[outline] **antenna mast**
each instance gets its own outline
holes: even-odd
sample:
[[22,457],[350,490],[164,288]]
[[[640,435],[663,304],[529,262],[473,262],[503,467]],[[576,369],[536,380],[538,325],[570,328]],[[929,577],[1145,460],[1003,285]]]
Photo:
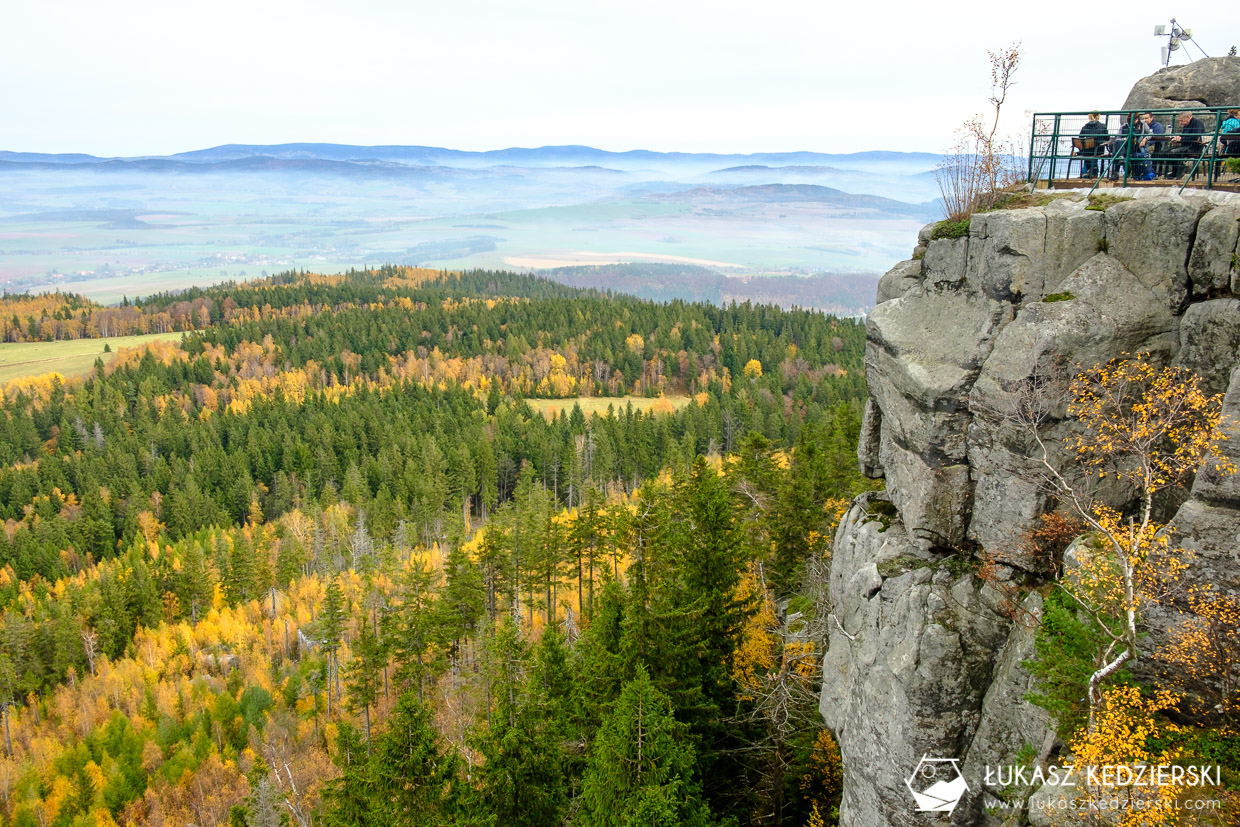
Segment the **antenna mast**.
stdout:
[[[1209,57],[1204,51],[1192,38],[1192,29],[1184,29],[1177,23],[1176,18],[1172,18],[1169,26],[1161,24],[1155,26],[1154,37],[1166,37],[1168,42],[1165,46],[1161,47],[1161,59],[1164,67],[1169,66],[1172,52],[1178,50],[1186,43],[1195,46],[1203,57]],[[1184,53],[1191,63],[1195,60],[1185,47]]]

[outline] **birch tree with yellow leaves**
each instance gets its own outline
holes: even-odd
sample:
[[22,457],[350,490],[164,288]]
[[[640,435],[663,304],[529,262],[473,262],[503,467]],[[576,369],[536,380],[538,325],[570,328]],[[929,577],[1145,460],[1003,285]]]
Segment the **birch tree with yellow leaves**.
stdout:
[[[1159,494],[1182,484],[1206,462],[1223,474],[1237,470],[1217,449],[1226,437],[1222,430],[1222,396],[1206,396],[1195,373],[1180,367],[1159,368],[1143,353],[1080,371],[1069,384],[1067,414],[1077,423],[1063,443],[1072,466],[1084,473],[1075,475],[1058,467],[1037,426],[1046,419],[1046,409],[1036,389],[1022,400],[1017,418],[1030,425],[1044,479],[1059,503],[1084,523],[1089,533],[1071,547],[1071,564],[1057,583],[1101,637],[1102,643],[1088,681],[1089,730],[1095,730],[1107,680],[1140,657],[1139,631],[1143,609],[1166,598],[1190,564],[1188,552],[1172,545],[1165,525],[1155,518]],[[1122,510],[1108,505],[1097,495],[1098,483],[1109,484],[1127,496],[1130,506]]]

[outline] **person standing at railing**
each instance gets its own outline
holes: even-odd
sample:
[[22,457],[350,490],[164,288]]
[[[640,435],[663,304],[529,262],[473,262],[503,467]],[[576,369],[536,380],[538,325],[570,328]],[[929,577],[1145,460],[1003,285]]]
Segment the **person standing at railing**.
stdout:
[[1204,144],[1205,128],[1204,123],[1190,112],[1182,112],[1178,117],[1179,130],[1169,141],[1170,146],[1169,153],[1175,161],[1169,165],[1167,178],[1180,178],[1184,173],[1184,159],[1194,158],[1200,154]]
[[1082,159],[1081,178],[1099,178],[1099,166],[1098,157],[1103,154],[1109,135],[1106,125],[1102,121],[1100,112],[1090,112],[1088,116],[1088,120],[1083,126],[1079,134],[1081,141],[1079,153]]
[[1147,112],[1142,114],[1141,119],[1149,134],[1141,142],[1141,146],[1152,160],[1151,166],[1143,180],[1153,180],[1155,176],[1163,174],[1166,166],[1162,158],[1166,130],[1162,123],[1155,120],[1152,113]]

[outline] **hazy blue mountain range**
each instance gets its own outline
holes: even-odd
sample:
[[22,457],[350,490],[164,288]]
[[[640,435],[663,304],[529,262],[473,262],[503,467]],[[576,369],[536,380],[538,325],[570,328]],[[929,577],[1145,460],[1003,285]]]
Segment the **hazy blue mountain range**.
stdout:
[[[0,151],[0,286],[10,291],[59,285],[105,299],[296,267],[329,271],[392,262],[451,268],[479,266],[536,269],[638,262],[709,268],[724,275],[871,276],[905,255],[912,230],[940,214],[933,172],[939,156],[925,153],[864,152],[844,155],[798,152],[740,155],[646,151],[611,152],[578,145],[474,152],[433,147],[295,143],[266,146],[233,144],[157,157],[102,158],[89,155]],[[839,281],[821,280],[813,287],[828,292],[816,306],[862,309],[861,291],[838,289]]]

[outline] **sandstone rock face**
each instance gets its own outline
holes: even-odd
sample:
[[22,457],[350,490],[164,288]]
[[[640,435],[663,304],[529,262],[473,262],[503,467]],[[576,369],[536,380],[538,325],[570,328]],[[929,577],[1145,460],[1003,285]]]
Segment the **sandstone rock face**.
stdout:
[[1148,288],[1156,292],[1174,310],[1179,310],[1188,294],[1187,262],[1199,219],[1211,206],[1208,201],[1194,197],[1190,199],[1177,197],[1134,200],[1118,204],[1106,210],[1106,235],[1109,252]]
[[1232,292],[1236,292],[1235,281],[1238,272],[1237,259],[1238,239],[1240,235],[1240,206],[1224,206],[1213,210],[1200,221],[1197,228],[1197,238],[1189,261],[1188,270],[1195,292],[1205,295],[1226,294],[1230,284]]
[[989,341],[1007,320],[1004,305],[983,296],[949,289],[910,294],[875,307],[867,322],[866,374],[881,373],[888,381],[873,387],[872,399],[882,414],[878,458],[910,534],[928,546],[957,544],[964,536],[968,506],[968,480],[964,434],[969,418],[964,403],[984,357],[978,343]]
[[1231,380],[1231,369],[1240,351],[1240,299],[1215,299],[1191,305],[1185,313],[1180,325],[1180,347],[1175,362],[1195,372],[1201,377],[1203,390],[1210,395],[1226,392]]
[[1234,105],[1240,98],[1240,58],[1228,57],[1199,59],[1187,65],[1167,67],[1136,83],[1121,108],[1126,109],[1155,109],[1205,105],[1213,107]]
[[876,302],[881,303],[899,297],[922,282],[922,262],[918,260],[908,260],[897,265],[881,277],[878,285]]
[[[835,545],[831,580],[836,628],[824,665],[824,690],[821,707],[828,726],[838,735],[844,766],[859,768],[846,781],[840,823],[860,825],[912,825],[928,823],[916,810],[904,781],[923,755],[953,757],[967,747],[978,729],[987,687],[991,684],[993,665],[1008,635],[1008,622],[999,611],[1000,595],[980,585],[971,574],[956,575],[944,561],[922,552],[898,525],[887,526],[871,512],[872,499],[857,502],[845,517]],[[876,704],[882,704],[882,714],[874,714]]]
[[[1032,655],[1033,633],[972,573],[979,550],[990,551],[1012,576],[1043,575],[1044,561],[1026,559],[1020,536],[1049,503],[1029,478],[1031,436],[1007,415],[1013,392],[1052,364],[1089,367],[1129,353],[1149,352],[1156,363],[1190,366],[1211,393],[1225,392],[1233,437],[1224,450],[1240,462],[1240,301],[1233,258],[1240,233],[1240,196],[1218,193],[1182,197],[1169,189],[1143,189],[1102,212],[1071,196],[1032,209],[974,215],[967,239],[931,240],[929,226],[917,238],[923,258],[896,266],[881,281],[878,303],[867,321],[866,369],[869,395],[858,454],[863,473],[886,479],[887,491],[856,500],[837,531],[831,566],[832,630],[824,663],[823,716],[838,738],[846,767],[841,824],[988,824],[980,782],[984,767],[1014,762],[1017,751],[1042,747],[1049,726],[1044,712],[1025,701],[1031,680],[1020,664]],[[1240,593],[1240,476],[1217,475],[1206,468],[1173,519],[1177,538],[1194,553],[1194,577]],[[959,759],[971,789],[950,818],[918,814],[904,781],[923,755]],[[1053,450],[1072,425],[1062,405],[1052,412],[1043,434]],[[1119,505],[1123,493],[1103,491],[1103,497]],[[1052,463],[1067,462],[1052,450]]]
[[[1240,474],[1220,474],[1215,465],[1207,463],[1195,479],[1192,491],[1193,498],[1209,505],[1240,509]],[[1222,455],[1234,465],[1240,468],[1240,366],[1231,372],[1228,392],[1223,404],[1224,430],[1228,438],[1222,445]]]

